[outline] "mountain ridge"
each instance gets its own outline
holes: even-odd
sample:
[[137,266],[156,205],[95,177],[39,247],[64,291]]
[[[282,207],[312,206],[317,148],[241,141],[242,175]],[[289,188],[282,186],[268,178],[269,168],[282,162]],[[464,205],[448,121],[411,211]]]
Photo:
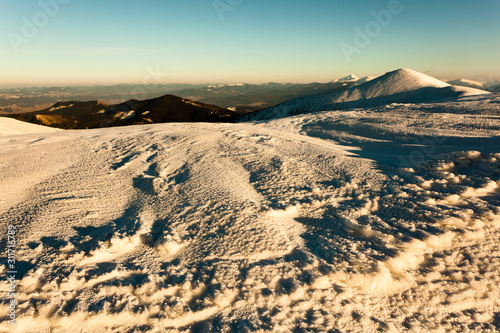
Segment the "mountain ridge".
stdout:
[[242,121],[255,120],[264,120],[289,116],[310,112],[329,110],[337,110],[353,108],[372,107],[394,103],[420,103],[431,102],[464,96],[469,96],[483,94],[488,94],[490,92],[467,87],[454,86],[425,74],[409,69],[401,68],[394,71],[388,72],[374,79],[340,92],[313,96],[300,97],[280,104],[242,117]]
[[171,122],[232,122],[240,113],[213,105],[194,101],[168,94],[159,97],[145,100],[137,100],[133,99],[122,103],[109,105],[100,101],[69,101],[56,103],[51,107],[38,111],[9,115],[7,117],[35,124],[65,129],[78,129],[147,124]]

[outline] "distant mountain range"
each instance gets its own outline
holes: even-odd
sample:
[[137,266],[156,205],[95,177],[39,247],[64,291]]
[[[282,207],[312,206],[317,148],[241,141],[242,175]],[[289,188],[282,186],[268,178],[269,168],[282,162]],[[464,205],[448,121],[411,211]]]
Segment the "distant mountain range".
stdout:
[[204,103],[213,104],[239,112],[249,112],[266,108],[296,97],[316,94],[327,93],[344,90],[356,84],[356,82],[347,80],[336,80],[326,83],[312,83],[304,84],[282,83],[248,84],[217,84],[205,85],[171,84],[145,85],[136,86],[132,85],[126,85],[79,87],[24,88],[20,89],[6,89],[0,90],[0,113],[7,114],[35,111],[50,107],[55,103],[72,100],[77,101],[86,101],[99,100],[107,104],[117,104],[127,100],[134,99],[142,100],[155,98],[167,94],[174,95]]
[[[77,129],[171,122],[229,122],[273,119],[298,114],[326,110],[371,107],[394,103],[428,103],[463,96],[485,94],[489,93],[480,82],[468,80],[456,80],[445,82],[409,69],[399,69],[377,77],[366,77],[362,78],[352,75],[327,83],[296,84],[284,83],[269,83],[261,85],[240,84],[232,85],[213,85],[198,87],[187,85],[176,85],[181,98],[170,94],[160,97],[141,100],[134,99],[112,104],[101,101],[70,101],[58,102],[41,110],[29,112],[8,114],[8,116],[19,120],[36,124],[66,129]],[[200,100],[219,101],[223,107],[199,101]],[[55,88],[46,88],[45,93],[55,94]],[[112,94],[116,87],[106,87],[107,91]],[[496,85],[492,83],[489,88],[495,90]],[[186,95],[193,95],[191,99],[182,96]],[[71,88],[59,88],[63,91]],[[231,104],[236,106],[226,107]]]
[[27,113],[8,115],[13,118],[30,123],[65,129],[78,129],[108,127],[130,125],[172,122],[230,122],[235,120],[240,113],[212,105],[194,101],[171,95],[166,95],[161,97],[142,101],[132,100],[122,103],[111,105],[98,101],[80,102],[76,101],[60,102],[55,104],[51,107],[43,110]]
[[[351,75],[325,83],[316,83],[300,84],[271,82],[263,84],[206,84],[202,85],[182,84],[119,85],[101,86],[40,87],[9,89],[0,89],[0,114],[9,114],[36,111],[51,107],[54,103],[68,101],[93,101],[98,100],[110,105],[118,104],[131,99],[143,100],[152,99],[167,94],[179,96],[183,98],[214,105],[240,112],[250,112],[267,108],[297,97],[338,92],[367,82],[377,77],[371,76],[360,78],[352,73]],[[483,83],[464,79],[448,81],[452,85],[471,87],[496,92],[500,91],[500,81],[495,81]]]
[[486,90],[492,92],[500,92],[500,80],[485,82],[486,83],[471,80],[463,79],[458,79],[454,80],[451,80],[446,82],[452,85],[468,87]]

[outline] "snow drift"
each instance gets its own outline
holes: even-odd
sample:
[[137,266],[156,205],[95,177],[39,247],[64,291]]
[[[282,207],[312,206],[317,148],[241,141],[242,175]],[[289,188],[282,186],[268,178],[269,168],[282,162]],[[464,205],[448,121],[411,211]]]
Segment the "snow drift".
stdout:
[[[480,103],[470,98],[470,109],[497,108],[485,114],[443,113],[442,104],[430,105],[436,112],[422,106],[394,105],[373,109],[323,112],[258,123],[238,124],[165,124],[0,136],[0,181],[3,193],[0,200],[1,251],[5,250],[8,224],[16,228],[17,313],[16,327],[7,323],[8,305],[4,296],[0,307],[0,330],[12,332],[246,332],[251,331],[460,332],[493,332],[500,329],[500,244],[500,113],[498,99],[493,97]],[[2,256],[0,291],[8,290],[6,259]],[[365,94],[375,96],[381,85],[372,84]],[[443,84],[428,79],[424,87]]]

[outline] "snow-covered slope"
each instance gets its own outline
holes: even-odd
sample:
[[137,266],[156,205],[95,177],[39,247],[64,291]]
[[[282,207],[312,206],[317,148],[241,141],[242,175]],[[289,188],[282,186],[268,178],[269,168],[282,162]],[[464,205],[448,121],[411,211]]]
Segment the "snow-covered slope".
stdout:
[[378,106],[393,103],[425,103],[462,96],[468,96],[482,94],[488,94],[489,92],[466,87],[456,87],[427,75],[408,69],[400,69],[385,74],[375,79],[341,92],[322,95],[301,97],[255,113],[247,116],[243,120],[259,120],[276,118],[308,112]]
[[486,90],[493,91],[500,91],[500,80],[494,80],[496,81],[491,81],[484,83],[484,86],[488,89]]
[[451,89],[455,92],[461,97],[470,96],[474,96],[478,95],[489,94],[490,92],[483,90],[470,87],[462,86],[452,86]]
[[[494,332],[500,330],[500,195],[500,104],[494,101],[468,99],[476,114],[446,114],[442,104],[420,106],[392,105],[375,109],[323,112],[258,123],[236,124],[163,124],[0,137],[0,205],[1,247],[0,285],[3,295],[0,308],[1,332],[307,332]],[[16,327],[9,324],[8,274],[17,278]],[[16,273],[8,273],[6,254],[8,226],[15,228]],[[490,108],[487,115],[480,114],[481,105]],[[431,80],[425,84],[441,85]]]
[[54,132],[59,130],[44,126],[32,124],[24,122],[10,118],[4,117],[0,117],[0,135],[22,134],[39,133],[49,133]]
[[478,89],[484,90],[485,88],[485,86],[481,82],[465,79],[458,79],[454,80],[451,80],[446,82],[452,85],[468,87]]

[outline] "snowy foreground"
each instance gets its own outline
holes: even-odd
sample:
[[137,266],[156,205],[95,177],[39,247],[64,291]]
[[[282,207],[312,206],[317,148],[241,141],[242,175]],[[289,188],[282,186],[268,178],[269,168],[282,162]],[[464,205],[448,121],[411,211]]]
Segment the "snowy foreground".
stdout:
[[16,126],[0,123],[0,151],[0,219],[2,231],[2,293],[9,289],[5,255],[8,224],[17,229],[17,326],[9,325],[7,297],[2,297],[0,330],[16,332],[130,332],[139,331],[238,332],[257,331],[294,332],[336,331],[347,332],[494,332],[500,330],[500,98],[489,97],[462,103],[475,111],[471,114],[457,114],[462,104],[392,105],[385,107],[326,112],[252,123],[232,124],[162,124],[105,129],[12,135]]

